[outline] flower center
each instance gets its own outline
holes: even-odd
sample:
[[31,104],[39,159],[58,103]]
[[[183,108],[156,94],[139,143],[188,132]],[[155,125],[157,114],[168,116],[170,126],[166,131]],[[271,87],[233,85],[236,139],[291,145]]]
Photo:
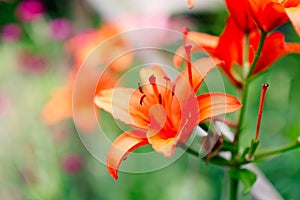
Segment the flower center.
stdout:
[[[139,102],[141,106],[144,105],[149,106],[157,103],[165,107],[170,107],[171,103],[172,103],[173,97],[175,94],[175,90],[176,86],[173,82],[172,84],[171,81],[169,77],[165,76],[164,79],[166,82],[165,81],[165,86],[158,86],[157,84],[156,77],[153,73],[149,78],[149,84],[150,82],[152,88],[153,94],[146,94],[147,92],[149,93],[149,91],[144,91],[140,83],[138,83],[138,89],[141,94],[140,100]],[[147,103],[150,103],[150,105],[146,104],[146,100],[147,98]]]

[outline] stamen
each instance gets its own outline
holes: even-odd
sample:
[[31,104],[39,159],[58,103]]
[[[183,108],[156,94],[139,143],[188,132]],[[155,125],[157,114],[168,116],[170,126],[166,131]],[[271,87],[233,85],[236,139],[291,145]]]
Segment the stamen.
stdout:
[[156,95],[158,95],[159,91],[158,93],[158,90],[156,82],[156,78],[154,74],[149,77],[149,81],[152,86],[153,90]]
[[189,81],[192,88],[193,86],[192,72],[191,59],[191,53],[192,45],[190,44],[186,44],[184,47],[186,52],[187,58],[187,63],[188,71]]
[[258,118],[256,130],[256,134],[254,140],[257,141],[258,139],[260,128],[262,113],[264,104],[265,94],[266,96],[266,91],[269,86],[269,84],[265,83],[263,84],[262,85],[262,90],[260,100],[258,115]]
[[140,93],[144,94],[142,87],[139,81],[138,83],[138,88],[140,92]]
[[143,97],[140,98],[140,105],[144,104],[143,103],[143,101],[146,96],[145,94],[141,96]]
[[160,93],[159,93],[158,97],[159,101],[159,104],[162,104],[162,97]]
[[164,78],[166,81],[165,90],[165,94],[164,94],[166,98],[167,100],[168,98],[170,93],[169,84],[169,83],[171,80],[169,77],[165,76]]

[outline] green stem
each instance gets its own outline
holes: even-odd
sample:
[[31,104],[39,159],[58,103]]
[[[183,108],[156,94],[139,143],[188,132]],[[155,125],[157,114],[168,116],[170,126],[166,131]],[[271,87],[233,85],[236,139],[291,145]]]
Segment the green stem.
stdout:
[[243,75],[245,81],[249,73],[250,68],[249,59],[249,34],[247,33],[246,32],[244,40],[243,53]]
[[250,161],[244,160],[241,162],[240,161],[241,166],[242,164],[246,164],[252,162],[257,162],[265,159],[272,156],[289,151],[299,148],[300,148],[300,142],[298,141],[296,142],[291,144],[284,147],[283,147],[269,151],[265,152],[259,153],[254,156],[254,160]]
[[239,138],[240,134],[242,131],[242,125],[244,120],[246,109],[247,100],[248,96],[248,83],[247,81],[242,90],[242,97],[241,99],[242,107],[240,111],[240,117],[239,115],[238,125],[234,136],[234,140],[233,142],[236,147],[236,151],[238,151],[239,147]]
[[[209,161],[210,161],[210,163],[221,166],[226,166],[230,167],[235,166],[235,163],[233,163],[219,156],[214,156],[216,157],[212,157]],[[200,154],[198,152],[191,148],[186,146],[185,144],[180,144],[181,147],[186,150],[186,152],[190,154],[199,158],[200,156]],[[208,161],[205,159],[208,157],[206,157],[200,158],[204,161]]]
[[200,156],[198,152],[191,148],[186,146],[185,144],[181,144],[181,147],[187,150],[186,151],[186,152],[197,157],[199,157]]
[[237,200],[238,182],[238,179],[237,179],[230,177],[230,200]]
[[247,77],[249,79],[253,72],[255,68],[259,58],[260,57],[264,42],[266,38],[267,34],[266,32],[261,31],[261,36],[257,51],[256,51],[254,59],[252,64],[250,68],[250,70]]
[[282,153],[292,150],[299,148],[300,148],[300,144],[297,140],[297,142],[287,146],[283,147],[273,150],[270,151],[257,154],[255,156],[254,162],[257,161],[259,161],[271,156],[272,156]]

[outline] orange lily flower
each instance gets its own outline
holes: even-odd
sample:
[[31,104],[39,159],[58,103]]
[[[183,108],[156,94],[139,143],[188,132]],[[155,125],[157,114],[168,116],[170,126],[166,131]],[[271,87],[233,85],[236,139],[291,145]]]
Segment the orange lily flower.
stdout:
[[[73,87],[75,87],[76,72],[72,71],[70,75],[66,84],[55,91],[50,99],[44,107],[42,111],[42,118],[48,125],[52,125],[57,123],[63,120],[73,117],[73,111],[77,112],[77,115],[81,115],[80,120],[75,119],[79,129],[84,132],[89,132],[97,125],[97,121],[89,118],[95,114],[89,114],[89,107],[93,105],[94,94],[102,90],[114,87],[116,82],[116,80],[112,73],[106,75],[101,77],[100,81],[95,70],[91,70],[91,68],[85,68],[85,75],[77,82],[76,86],[78,92],[73,93]],[[95,92],[95,86],[97,87]]]
[[138,89],[126,88],[117,88],[101,91],[99,95],[95,99],[95,104],[99,107],[110,113],[113,117],[135,128],[135,129],[124,132],[115,140],[108,151],[107,158],[107,168],[109,172],[114,179],[118,179],[118,169],[121,163],[128,153],[141,146],[146,145],[151,145],[153,149],[167,157],[172,156],[177,144],[186,142],[194,128],[205,120],[218,115],[238,110],[241,106],[240,102],[234,97],[230,95],[222,93],[209,93],[195,96],[195,92],[197,91],[207,74],[216,65],[208,58],[203,58],[192,64],[189,62],[188,66],[173,82],[159,66],[153,66],[149,68],[144,68],[140,70],[140,76],[143,84],[138,84]]
[[[127,54],[121,57],[119,55],[120,51],[126,52],[127,44],[119,37],[112,37],[121,32],[114,25],[104,25],[98,30],[78,35],[67,42],[66,47],[69,52],[74,58],[74,67],[71,72],[65,85],[56,90],[51,98],[42,110],[42,118],[47,124],[52,125],[57,123],[62,120],[73,117],[74,111],[81,116],[85,116],[87,117],[80,117],[80,120],[75,119],[79,129],[85,132],[90,132],[96,126],[97,122],[95,119],[87,116],[94,116],[94,114],[89,112],[91,106],[94,106],[93,100],[94,102],[95,87],[97,86],[96,92],[106,89],[114,87],[116,82],[116,73],[128,67],[132,60],[132,54]],[[82,78],[77,86],[76,94],[72,92],[74,87],[77,74],[83,62],[85,66]],[[103,75],[99,82],[96,69],[97,65],[109,63],[106,71],[106,75]],[[98,44],[105,45],[104,47],[97,48]],[[117,57],[118,59],[113,62],[110,61]],[[109,39],[108,43],[104,42]]]
[[[102,25],[100,29],[96,30],[89,31],[85,33],[82,33],[69,40],[66,44],[66,49],[74,58],[75,67],[78,69],[82,64],[88,56],[93,56],[93,58],[89,57],[87,61],[97,63],[95,64],[103,63],[107,63],[112,60],[109,59],[119,57],[119,52],[123,52],[128,48],[128,44],[124,42],[121,37],[113,37],[122,32],[118,27],[112,24],[106,24]],[[111,64],[110,69],[118,72],[123,70],[127,68],[130,64],[132,60],[132,54],[128,54],[121,57],[115,62]],[[100,48],[96,48],[100,45],[108,45],[104,42],[107,40],[110,40],[108,46],[103,46]]]
[[189,9],[192,9],[194,5],[194,0],[187,0],[188,5]]
[[256,26],[253,19],[248,10],[249,10],[247,2],[249,0],[238,0],[240,1],[232,0],[226,0],[226,4],[229,12],[235,22],[243,31],[247,33],[251,31],[252,29],[256,28]]
[[298,35],[300,36],[300,0],[248,0],[249,8],[250,12],[258,27],[262,30],[267,33],[286,22],[290,20]]
[[[240,29],[231,16],[229,18],[224,31],[220,37],[218,37],[202,33],[192,32],[187,33],[186,40],[189,42],[193,41],[193,44],[199,46],[194,48],[197,51],[206,51],[212,56],[224,61],[221,66],[232,82],[238,87],[242,87],[242,74],[239,78],[234,71],[234,66],[238,67],[242,66],[243,58],[243,52],[244,38],[246,33]],[[268,35],[265,40],[260,57],[256,65],[252,75],[254,75],[268,69],[276,60],[285,55],[291,53],[300,53],[300,44],[296,43],[289,43],[285,42],[283,33],[275,32]],[[257,50],[260,38],[260,34],[258,30],[254,29],[249,34],[249,64],[252,64],[254,57],[254,52]],[[184,48],[180,47],[177,51],[174,57],[174,66],[180,67],[183,61],[184,53]]]

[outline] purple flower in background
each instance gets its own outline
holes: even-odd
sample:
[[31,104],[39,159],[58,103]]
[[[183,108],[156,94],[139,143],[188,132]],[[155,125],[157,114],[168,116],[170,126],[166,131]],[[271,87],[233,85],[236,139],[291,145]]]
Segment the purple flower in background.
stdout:
[[62,167],[64,171],[71,174],[79,172],[82,169],[83,165],[83,161],[82,157],[78,154],[68,154],[70,155],[66,155],[62,160]]
[[25,21],[32,21],[36,19],[45,13],[45,9],[41,1],[37,0],[25,0],[19,4],[16,10],[17,17],[22,20]]
[[22,31],[19,25],[15,24],[6,24],[6,25],[2,27],[1,32],[1,37],[2,41],[8,42],[12,42],[17,41],[20,39],[22,32]]
[[72,28],[70,20],[62,18],[58,18],[60,19],[56,19],[50,22],[50,31],[51,35],[54,40],[64,40],[71,36],[72,32]]

